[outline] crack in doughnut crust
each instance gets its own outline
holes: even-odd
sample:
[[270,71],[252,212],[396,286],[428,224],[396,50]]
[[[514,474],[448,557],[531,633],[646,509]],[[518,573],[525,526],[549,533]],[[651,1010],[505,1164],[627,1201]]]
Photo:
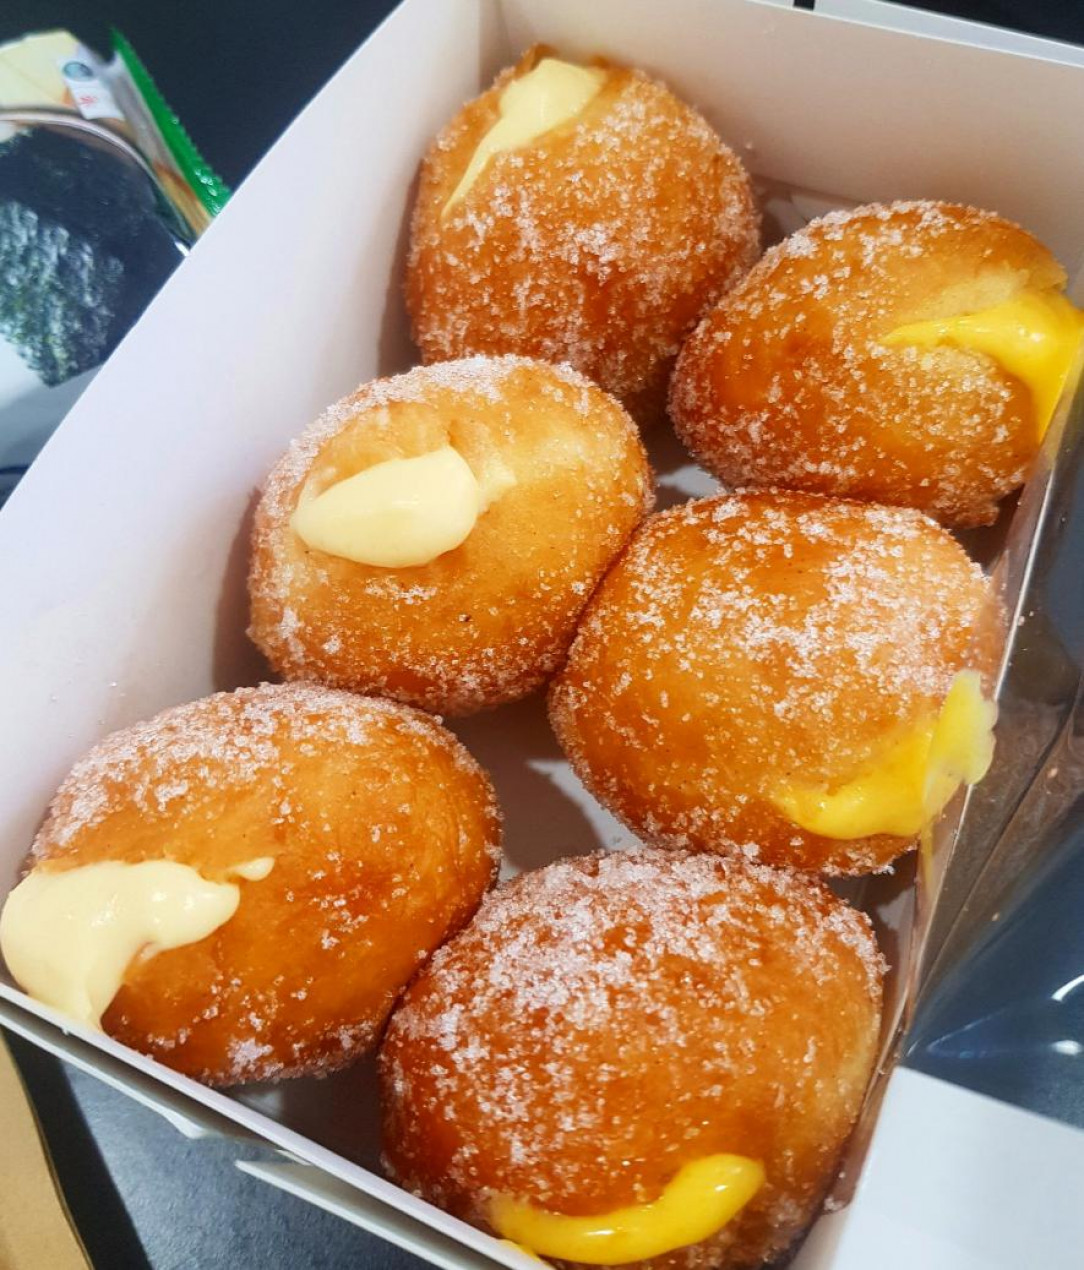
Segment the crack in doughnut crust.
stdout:
[[607,65],[602,89],[576,119],[522,148],[498,154],[489,161],[462,202],[443,212],[475,149],[497,119],[499,95],[512,80],[530,70],[540,54],[534,49],[517,67],[504,70],[491,89],[465,107],[438,136],[424,159],[413,219],[405,290],[416,341],[427,363],[475,353],[519,353],[571,364],[619,398],[639,421],[649,423],[664,414],[666,383],[680,345],[707,308],[747,271],[760,253],[759,218],[747,172],[702,117],[640,71]]
[[242,886],[235,914],[205,940],[134,961],[102,1022],[106,1033],[178,1070],[215,1085],[325,1073],[347,1065],[371,1048],[403,985],[435,947],[466,922],[495,878],[500,856],[500,815],[489,779],[463,746],[428,714],[306,683],[245,688],[182,705],[107,737],[78,761],[60,787],[32,850],[30,865],[67,869],[102,861],[176,860],[214,881],[226,880],[234,866],[253,857],[274,858],[268,876]]
[[486,899],[471,925],[436,954],[407,992],[390,1022],[380,1057],[385,1109],[384,1159],[393,1177],[410,1190],[485,1228],[490,1196],[501,1192],[571,1216],[653,1201],[682,1165],[715,1153],[735,1153],[764,1162],[767,1182],[735,1219],[707,1241],[641,1262],[655,1270],[756,1267],[787,1247],[814,1215],[856,1117],[872,1067],[879,1029],[884,964],[867,919],[808,876],[729,858],[641,849],[559,861],[504,885]]
[[1049,252],[1023,229],[989,212],[943,203],[901,202],[830,213],[768,250],[750,273],[706,316],[682,350],[671,384],[670,413],[678,433],[693,455],[729,486],[778,486],[920,508],[949,526],[991,524],[1000,499],[1023,483],[1037,452],[1040,437],[1028,388],[983,353],[948,347],[887,347],[878,340],[906,323],[992,308],[1025,289],[1045,290],[1065,286],[1065,272]]
[[646,842],[711,851],[739,851],[766,862],[847,875],[884,869],[916,840],[880,835],[848,841],[819,836],[792,823],[770,802],[770,791],[788,782],[824,782],[831,787],[853,778],[894,738],[940,707],[956,672],[976,668],[990,685],[1001,641],[1000,611],[986,578],[948,533],[917,511],[777,491],[726,495],[694,501],[649,518],[605,580],[587,610],[565,666],[550,688],[550,717],[559,740],[579,777],[597,798]]
[[[579,615],[600,578],[653,502],[652,476],[636,428],[619,404],[573,370],[510,356],[443,363],[368,384],[335,405],[299,438],[271,473],[256,513],[249,585],[252,604],[250,634],[279,674],[395,698],[443,714],[465,714],[523,697],[549,678],[568,651]],[[480,475],[492,466],[513,476],[515,482],[483,513],[462,545],[421,566],[382,569],[308,549],[289,524],[302,489],[313,473],[324,486],[385,460],[425,453],[451,443]]]

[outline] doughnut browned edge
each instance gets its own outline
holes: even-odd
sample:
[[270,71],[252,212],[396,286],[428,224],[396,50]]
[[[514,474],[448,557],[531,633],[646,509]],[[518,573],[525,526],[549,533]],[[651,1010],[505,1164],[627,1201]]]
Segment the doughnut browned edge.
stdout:
[[606,64],[603,88],[578,117],[524,147],[493,156],[462,200],[443,212],[478,144],[498,118],[498,99],[511,80],[529,71],[547,51],[538,47],[500,74],[489,90],[462,108],[435,140],[424,158],[411,229],[405,293],[416,342],[426,363],[472,354],[518,353],[573,365],[614,395],[645,425],[663,416],[667,380],[680,345],[706,310],[752,265],[760,251],[760,221],[748,174],[700,114],[641,71]]
[[[462,715],[518,699],[544,683],[565,656],[582,609],[599,580],[653,502],[653,479],[636,428],[618,403],[571,369],[511,356],[441,363],[368,384],[335,405],[299,438],[271,472],[255,513],[250,578],[251,635],[278,674],[400,700],[438,713]],[[310,477],[322,489],[379,462],[421,455],[452,443],[480,478],[495,468],[515,481],[484,511],[462,545],[419,567],[385,568],[361,564],[309,548],[291,528],[291,516]]]
[[1040,434],[1029,389],[985,354],[947,347],[885,346],[880,339],[903,324],[995,307],[1023,289],[1063,288],[1066,273],[1046,248],[1024,230],[993,213],[945,203],[899,201],[828,214],[769,250],[755,268],[707,315],[683,349],[672,380],[669,409],[677,432],[694,456],[727,485],[785,487],[919,508],[950,527],[991,524],[1001,499],[1024,482],[1038,450]]
[[[185,1074],[215,1086],[329,1073],[354,1061],[373,1046],[399,993],[424,959],[471,916],[496,875],[501,837],[499,812],[490,780],[458,740],[422,711],[308,684],[262,685],[193,701],[110,735],[79,760],[61,785],[31,851],[33,868],[70,869],[105,861],[171,860],[192,867],[210,881],[235,881],[242,892],[235,914],[204,940],[134,960],[102,1021],[106,1033]],[[274,860],[267,877],[247,882],[230,870],[261,856]]]
[[884,964],[866,918],[808,877],[735,859],[642,849],[559,861],[508,883],[488,897],[473,922],[435,956],[407,991],[389,1026],[380,1057],[385,1116],[384,1153],[390,1172],[405,1188],[486,1229],[490,1196],[502,1192],[558,1213],[592,1215],[654,1200],[684,1164],[720,1152],[762,1160],[767,1175],[763,1187],[734,1219],[708,1240],[636,1264],[655,1270],[751,1270],[789,1246],[816,1212],[861,1106],[878,1042]]
[[773,794],[791,782],[836,788],[869,770],[894,739],[936,715],[957,672],[976,669],[991,690],[1003,639],[1002,613],[990,583],[950,534],[918,511],[778,491],[756,491],[691,501],[648,518],[596,593],[550,694],[550,721],[573,767],[590,791],[645,842],[751,856],[764,862],[829,873],[856,874],[884,869],[917,840],[885,834],[855,839],[829,838],[798,827],[773,801]]

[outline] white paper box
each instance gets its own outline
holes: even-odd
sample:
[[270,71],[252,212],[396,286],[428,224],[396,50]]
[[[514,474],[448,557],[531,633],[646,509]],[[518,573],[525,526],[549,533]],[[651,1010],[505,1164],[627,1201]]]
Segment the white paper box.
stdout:
[[[247,527],[256,488],[278,453],[325,405],[376,373],[401,369],[411,361],[400,294],[407,210],[420,155],[440,124],[526,46],[542,40],[573,56],[599,53],[655,71],[698,105],[747,161],[784,216],[843,202],[918,196],[954,199],[997,208],[1047,241],[1074,274],[1084,252],[1084,165],[1079,159],[1084,70],[1069,63],[893,31],[745,0],[409,0],[345,66],[260,165],[97,378],[0,515],[0,692],[0,897],[12,885],[46,803],[73,759],[104,733],[177,702],[260,678],[261,668],[243,633]],[[25,998],[8,980],[0,982],[0,1020],[203,1131],[235,1125],[288,1151],[292,1163],[259,1173],[447,1267],[536,1265],[375,1176],[376,1132],[346,1137],[332,1104],[373,1108],[368,1067],[323,1082],[297,1082],[235,1098],[203,1088],[98,1035],[85,1032]],[[1020,1265],[983,1259],[989,1238],[967,1242],[967,1226],[925,1225],[906,1195],[877,1184],[923,1147],[900,1131],[936,1104],[942,1131],[952,1138],[945,1100],[975,1122],[975,1097],[910,1073],[898,1073],[855,1205],[821,1223],[801,1258],[806,1270],[870,1270],[878,1230],[914,1265]],[[507,815],[509,861],[520,868],[627,836],[574,789],[536,703],[524,703],[458,729],[483,763],[494,766]],[[1053,1209],[1024,1185],[1015,1214],[1002,1203],[974,1227],[1033,1221],[1058,1265],[1084,1243],[1068,1202]],[[1029,1150],[1084,1167],[1084,1136],[1015,1111],[1003,1123],[1026,1121]],[[664,487],[688,488],[689,468],[663,443]],[[997,1191],[961,1182],[961,1213],[981,1212]],[[977,1138],[961,1136],[959,1175]]]

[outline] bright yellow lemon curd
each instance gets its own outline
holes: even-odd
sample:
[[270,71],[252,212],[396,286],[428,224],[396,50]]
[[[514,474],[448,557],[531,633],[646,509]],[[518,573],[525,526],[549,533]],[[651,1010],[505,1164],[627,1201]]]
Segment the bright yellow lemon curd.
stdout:
[[704,1241],[725,1226],[755,1195],[765,1181],[762,1163],[741,1156],[720,1154],[701,1158],[682,1167],[657,1200],[596,1216],[576,1217],[557,1214],[502,1195],[492,1201],[490,1219],[498,1234],[528,1251],[548,1257],[610,1267],[644,1259]]
[[881,834],[911,837],[921,832],[945,806],[962,783],[975,784],[986,774],[993,756],[996,705],[983,697],[979,672],[965,670],[955,676],[939,713],[929,716],[885,749],[875,762],[849,782],[835,788],[795,784],[776,790],[771,800],[797,826],[828,838],[846,840]]
[[1032,395],[1039,438],[1045,433],[1074,364],[1084,333],[1084,314],[1057,291],[1023,291],[1004,303],[982,311],[903,325],[882,338],[883,345],[930,347],[942,345],[983,353],[994,359],[1009,373],[1024,383]]

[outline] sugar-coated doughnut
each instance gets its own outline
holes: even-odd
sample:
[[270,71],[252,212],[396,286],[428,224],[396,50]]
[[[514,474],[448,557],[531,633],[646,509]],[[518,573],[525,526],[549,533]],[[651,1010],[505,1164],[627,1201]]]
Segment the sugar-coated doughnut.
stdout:
[[[808,876],[729,858],[642,849],[560,861],[503,886],[487,898],[472,923],[432,958],[393,1014],[380,1055],[385,1107],[384,1155],[389,1171],[403,1186],[456,1214],[564,1265],[580,1264],[592,1228],[626,1227],[624,1242],[596,1236],[592,1264],[634,1264],[656,1270],[751,1270],[785,1249],[815,1214],[858,1112],[874,1059],[879,1027],[883,962],[866,919]],[[715,1214],[696,1172],[733,1156],[744,1203],[733,1217]]]
[[[439,135],[425,157],[412,224],[406,291],[416,341],[426,362],[479,353],[519,353],[573,365],[620,399],[638,420],[649,422],[663,413],[666,382],[681,342],[709,306],[750,267],[759,252],[759,219],[747,174],[739,160],[698,113],[641,71],[610,65],[574,66],[537,49],[500,75],[489,90],[463,108]],[[552,127],[509,148],[496,150],[480,168],[473,157],[495,127],[508,128],[509,98],[539,115],[532,90],[559,101],[570,83],[571,94]]]
[[707,316],[682,351],[672,382],[670,408],[678,433],[696,457],[729,486],[781,486],[920,508],[946,524],[962,527],[992,522],[1000,499],[1024,481],[1078,350],[1084,318],[1061,296],[1067,275],[1048,250],[1022,229],[990,212],[942,203],[900,202],[828,214],[768,251],[753,270]]
[[744,854],[770,863],[843,874],[877,870],[908,849],[961,783],[979,780],[991,760],[993,705],[986,699],[1000,641],[998,612],[989,583],[950,535],[919,512],[794,493],[762,492],[704,498],[649,518],[597,592],[550,696],[551,719],[561,744],[587,787],[641,838],[662,845]]
[[[369,384],[336,405],[298,440],[271,474],[256,514],[250,586],[252,613],[250,633],[278,673],[395,698],[443,713],[462,714],[521,697],[543,682],[562,660],[587,597],[650,505],[651,473],[634,425],[617,403],[576,372],[527,359],[482,357],[428,367]],[[375,474],[392,473],[391,491],[409,505],[407,514],[368,523],[363,515],[388,494],[361,489],[357,506],[331,528],[339,536],[362,533],[370,550],[346,559],[351,543],[317,536],[300,517],[323,491],[333,497]]]
[[[490,781],[458,741],[427,713],[308,684],[246,688],[182,705],[108,737],[77,763],[61,786],[32,848],[31,868],[0,916],[0,942],[11,972],[35,996],[186,1074],[215,1085],[324,1073],[346,1065],[372,1046],[400,990],[427,955],[471,916],[496,873],[501,822]],[[201,905],[209,916],[199,929],[176,933]],[[94,925],[111,927],[122,943],[97,939]],[[51,925],[55,941],[39,934]]]

